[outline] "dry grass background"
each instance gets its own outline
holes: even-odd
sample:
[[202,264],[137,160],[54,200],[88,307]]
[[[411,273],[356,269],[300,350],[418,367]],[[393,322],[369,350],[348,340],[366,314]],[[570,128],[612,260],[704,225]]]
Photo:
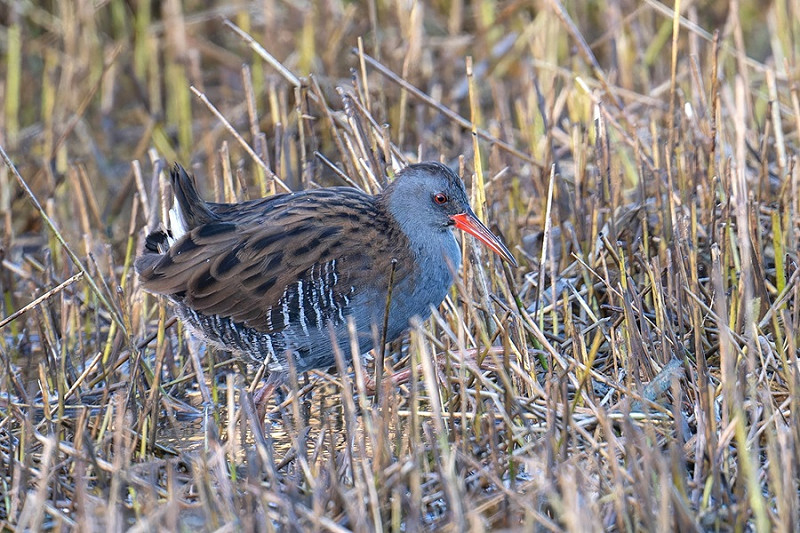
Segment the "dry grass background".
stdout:
[[[1,146],[10,159],[0,170],[0,528],[7,530],[443,530],[792,531],[800,529],[799,294],[800,174],[798,167],[800,2],[679,2],[681,17],[657,0],[539,1],[344,2],[87,0],[18,2],[0,1]],[[351,181],[373,191],[392,164],[438,158],[460,168],[472,188],[473,202],[513,248],[522,266],[512,271],[470,244],[462,277],[437,315],[387,352],[394,370],[370,393],[375,371],[370,358],[345,371],[293,378],[294,393],[264,421],[255,420],[248,391],[259,372],[190,343],[161,301],[142,292],[130,266],[146,228],[159,222],[165,206],[158,200],[166,165],[174,160],[193,166],[207,198],[243,199],[281,190]]]

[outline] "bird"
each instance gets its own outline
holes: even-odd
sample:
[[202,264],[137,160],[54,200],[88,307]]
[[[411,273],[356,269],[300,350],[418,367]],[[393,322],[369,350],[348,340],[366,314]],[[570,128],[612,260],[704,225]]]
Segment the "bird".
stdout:
[[324,370],[334,366],[336,345],[343,354],[351,354],[348,321],[354,321],[361,356],[375,346],[374,326],[391,342],[407,330],[413,317],[423,320],[445,299],[461,263],[461,249],[454,232],[457,228],[474,236],[512,266],[518,263],[503,242],[482,223],[470,206],[463,181],[451,168],[435,161],[406,165],[380,193],[372,195],[353,187],[326,187],[286,193],[238,203],[213,203],[202,200],[188,171],[177,163],[171,168],[170,179],[174,197],[167,227],[161,227],[146,236],[143,250],[134,264],[144,290],[165,296],[175,304],[179,317],[207,343],[257,363],[266,363],[273,381],[281,382],[288,374],[288,357],[292,357],[297,374],[314,369]]

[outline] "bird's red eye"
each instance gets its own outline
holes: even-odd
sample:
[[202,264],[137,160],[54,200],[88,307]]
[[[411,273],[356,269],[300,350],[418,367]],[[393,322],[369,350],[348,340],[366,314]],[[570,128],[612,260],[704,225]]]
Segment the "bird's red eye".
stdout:
[[442,193],[436,193],[433,198],[435,203],[440,204],[445,204],[448,200],[448,198],[446,194]]

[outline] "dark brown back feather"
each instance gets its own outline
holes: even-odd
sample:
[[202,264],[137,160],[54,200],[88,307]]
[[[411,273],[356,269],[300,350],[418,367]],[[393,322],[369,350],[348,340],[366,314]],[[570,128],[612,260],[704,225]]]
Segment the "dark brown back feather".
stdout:
[[[281,331],[288,326],[286,314],[303,312],[309,324],[324,329],[326,320],[343,321],[342,310],[348,301],[370,291],[386,292],[392,257],[400,257],[408,245],[406,237],[374,197],[350,188],[326,188],[281,195],[237,204],[202,203],[184,170],[176,181],[176,198],[192,210],[186,222],[206,221],[193,227],[164,253],[159,254],[148,248],[135,264],[146,290],[167,295],[197,312],[209,316],[220,316],[265,333]],[[395,283],[411,274],[415,265],[402,263],[396,266]]]

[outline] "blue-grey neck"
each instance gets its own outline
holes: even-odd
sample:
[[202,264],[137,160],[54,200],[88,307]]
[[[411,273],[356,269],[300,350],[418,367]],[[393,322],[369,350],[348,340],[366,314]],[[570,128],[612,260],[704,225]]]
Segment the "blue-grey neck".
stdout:
[[392,325],[387,333],[389,338],[399,335],[408,325],[408,320],[416,315],[423,320],[430,315],[431,306],[436,307],[443,301],[453,283],[453,274],[459,270],[461,263],[461,251],[448,217],[426,205],[420,206],[420,195],[410,194],[398,194],[398,190],[388,198],[388,210],[407,238],[409,246],[415,260],[415,274],[397,283],[392,292],[402,297],[393,298],[390,313]]

